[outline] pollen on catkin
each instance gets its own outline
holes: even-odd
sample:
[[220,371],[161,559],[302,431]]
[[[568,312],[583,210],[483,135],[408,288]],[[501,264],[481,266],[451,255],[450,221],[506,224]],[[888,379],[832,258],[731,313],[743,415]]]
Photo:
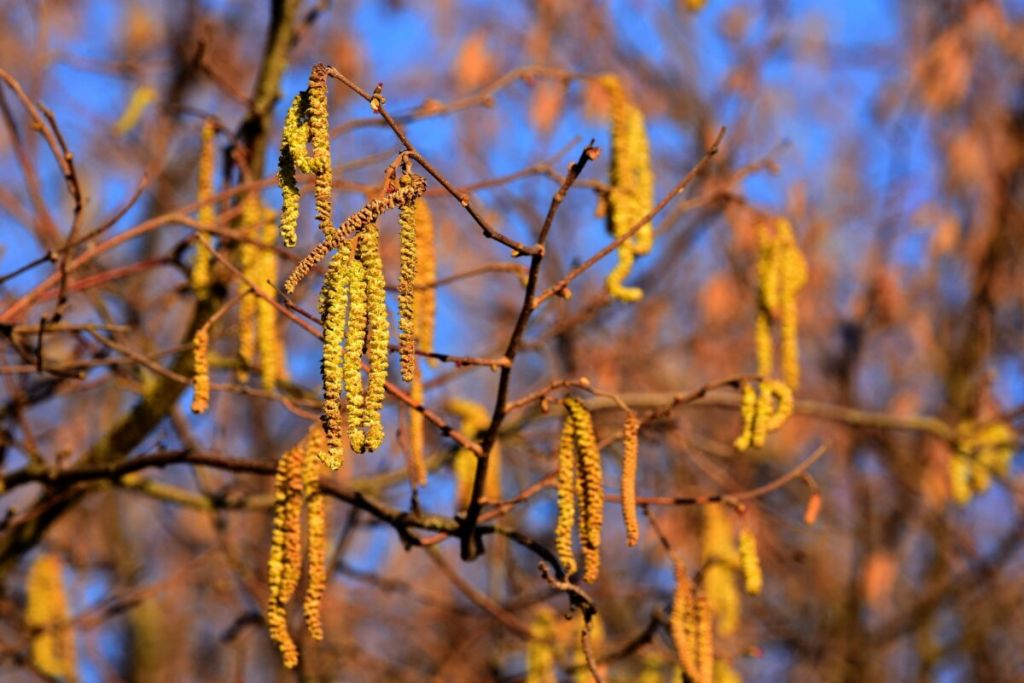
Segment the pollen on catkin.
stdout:
[[193,397],[191,405],[192,412],[197,414],[205,412],[208,408],[210,396],[210,382],[208,356],[209,335],[207,327],[203,326],[196,331],[192,341],[193,353]]
[[293,99],[286,116],[282,133],[278,164],[278,182],[282,196],[282,207],[280,219],[280,232],[284,245],[292,249],[297,243],[297,226],[299,215],[301,195],[295,175],[300,165],[293,151],[293,141],[302,138],[301,146],[296,145],[304,159],[305,155],[305,138],[308,134],[308,129],[302,129],[300,123],[301,113],[304,97],[301,93]]
[[[323,390],[323,402],[321,419],[326,437],[326,464],[333,470],[338,469],[344,461],[344,427],[341,408],[341,397],[343,386],[348,390],[347,383],[348,360],[343,357],[348,349],[342,347],[345,336],[345,311],[347,302],[350,309],[356,304],[351,302],[352,292],[357,288],[346,280],[351,273],[350,266],[351,258],[347,245],[332,257],[322,285],[320,306],[323,329],[323,345],[321,367]],[[352,426],[352,394],[349,390],[349,426]],[[355,369],[358,377],[359,370],[357,357]],[[361,378],[358,382],[361,394]],[[346,293],[346,283],[350,287]]]
[[758,393],[750,382],[743,381],[742,386],[742,396],[740,406],[740,412],[742,423],[742,430],[740,435],[734,440],[733,445],[735,449],[742,452],[750,448],[753,443],[755,425],[758,415]]
[[623,430],[623,457],[621,487],[621,501],[628,546],[635,546],[639,539],[639,526],[637,514],[636,498],[639,434],[640,422],[636,414],[632,412],[627,412]]
[[758,551],[756,538],[750,530],[744,527],[740,532],[738,545],[740,565],[744,580],[744,589],[748,595],[759,595],[763,587],[763,575]]
[[[445,409],[460,418],[459,431],[468,438],[476,439],[486,430],[492,417],[485,407],[473,401],[459,398],[453,398],[446,401]],[[478,458],[472,451],[460,447],[453,458],[452,465],[456,488],[456,509],[462,511],[469,506]],[[484,497],[494,500],[501,497],[501,441],[495,441],[489,456],[489,464],[483,492]]]
[[[404,381],[412,382],[417,370],[416,353],[417,339],[415,295],[415,286],[417,266],[417,243],[416,212],[415,205],[407,203],[402,206],[399,211],[400,239],[400,273],[398,289],[399,329],[400,327],[399,343],[401,376]],[[408,176],[402,176],[401,183],[408,183]]]
[[74,632],[71,625],[67,598],[63,578],[63,564],[58,556],[50,553],[42,553],[32,563],[26,577],[26,599],[25,622],[31,634],[31,656],[33,665],[45,676],[71,681],[76,677]]
[[327,67],[321,63],[313,67],[309,78],[308,95],[308,111],[309,133],[312,150],[310,161],[311,171],[315,174],[314,187],[315,203],[318,223],[322,232],[327,233],[333,230],[332,188],[333,180],[331,157],[327,94]]
[[303,604],[303,611],[308,631],[314,640],[322,640],[324,636],[321,615],[321,604],[327,581],[325,552],[326,548],[326,518],[324,498],[320,489],[318,471],[323,452],[326,447],[323,431],[315,424],[309,431],[306,441],[303,468],[303,496],[305,500],[307,515],[307,530],[306,547],[308,579]]
[[582,403],[574,397],[570,396],[563,401],[573,425],[573,433],[576,456],[576,489],[580,507],[580,541],[584,562],[583,580],[588,583],[594,583],[599,576],[600,566],[600,552],[604,497],[602,464],[591,416]]
[[360,238],[358,246],[358,257],[365,270],[367,322],[366,349],[369,368],[365,398],[365,417],[367,426],[365,442],[365,450],[373,451],[380,447],[384,439],[384,432],[381,414],[384,401],[389,359],[389,319],[386,304],[385,281],[379,243],[379,229],[375,223],[371,223]]
[[[433,285],[436,279],[436,261],[434,225],[432,214],[425,199],[421,198],[415,201],[416,251],[418,262],[414,283],[414,306],[416,326],[416,347],[431,352],[434,346],[434,333],[436,310],[436,291]],[[436,365],[437,359],[429,358],[427,364]]]
[[271,639],[278,645],[286,668],[294,668],[298,662],[298,649],[288,630],[286,607],[296,588],[301,574],[302,559],[301,516],[302,509],[304,445],[300,442],[280,457],[276,470],[274,486],[274,512],[268,568],[268,600],[266,620]]
[[[423,413],[414,407],[410,407],[408,424],[409,428],[408,444],[409,448],[409,477],[412,487],[425,487],[428,482],[428,474],[425,462],[425,422]],[[422,405],[424,398],[423,380],[417,369],[410,386],[410,397],[416,405]]]
[[708,597],[702,593],[698,593],[695,606],[696,618],[696,635],[697,669],[700,676],[699,680],[708,683],[712,683],[714,668],[714,647],[713,616]]
[[[212,117],[203,120],[201,131],[201,145],[197,168],[197,200],[200,204],[197,214],[197,221],[202,225],[211,225],[216,220],[216,208],[211,199],[214,193],[215,137],[216,125]],[[190,276],[190,282],[193,290],[201,301],[208,297],[211,281],[212,255],[204,243],[197,240]],[[200,230],[197,234],[209,237],[207,232]]]

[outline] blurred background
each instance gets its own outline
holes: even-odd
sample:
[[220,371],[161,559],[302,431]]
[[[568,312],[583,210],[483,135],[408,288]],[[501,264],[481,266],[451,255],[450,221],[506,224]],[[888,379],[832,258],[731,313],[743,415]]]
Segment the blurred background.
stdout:
[[[413,144],[503,233],[531,245],[566,167],[592,138],[602,151],[570,192],[553,226],[539,281],[546,288],[611,241],[603,217],[609,170],[609,100],[596,77],[612,72],[646,117],[658,200],[675,188],[726,126],[718,153],[655,221],[655,246],[627,279],[646,293],[636,304],[614,301],[604,291],[614,254],[571,283],[572,298],[550,298],[532,317],[512,372],[510,400],[581,375],[642,415],[638,491],[646,497],[697,497],[781,484],[746,501],[741,521],[758,539],[766,589],[743,600],[737,629],[716,638],[716,656],[746,681],[1015,681],[1024,669],[1024,488],[1018,463],[1024,418],[1024,3],[983,0],[904,0],[828,3],[776,0],[640,1],[145,2],[6,0],[0,14],[0,322],[0,451],[7,490],[0,496],[0,678],[13,681],[48,680],[32,658],[33,632],[25,617],[27,569],[42,552],[59,557],[74,637],[74,671],[61,678],[85,681],[541,681],[528,675],[529,628],[554,609],[557,680],[588,680],[564,596],[539,577],[536,554],[502,536],[489,536],[483,557],[464,564],[454,536],[427,551],[404,544],[395,524],[337,498],[328,501],[330,580],[324,603],[325,641],[302,640],[299,673],[286,672],[263,624],[273,464],[320,413],[320,342],[282,317],[287,376],[269,393],[234,378],[237,315],[229,311],[214,328],[211,350],[217,390],[206,415],[192,416],[181,376],[198,314],[187,272],[194,248],[195,176],[203,118],[218,122],[218,191],[257,181],[264,203],[278,211],[277,142],[286,107],[318,61],[331,65],[368,91],[378,83]],[[777,216],[789,218],[810,270],[798,303],[803,377],[795,416],[760,449],[738,454],[731,445],[740,430],[735,383],[678,406],[673,397],[755,372],[758,225]],[[675,585],[672,560],[644,516],[639,546],[626,548],[618,502],[607,503],[602,579],[588,588],[602,623],[593,643],[604,681],[680,680],[666,621]],[[428,177],[438,256],[436,352],[500,359],[522,304],[526,261],[483,235],[463,207]],[[455,518],[453,442],[429,429],[430,483],[413,497],[404,474],[403,408],[388,400],[384,449],[351,458],[331,481],[399,511]],[[362,205],[402,146],[363,100],[334,80],[329,84],[337,223]],[[554,471],[560,420],[530,404],[501,428],[501,498],[513,498]],[[425,366],[425,402],[457,426],[456,397],[493,409],[498,374],[484,364]],[[204,451],[255,462],[264,468],[143,467],[134,477],[48,475],[81,465],[101,447],[122,461],[159,453]],[[703,506],[679,502],[649,507],[669,545],[695,575],[702,566]],[[507,511],[500,523],[552,548],[556,493],[543,486]],[[611,402],[592,399],[608,494],[617,494],[622,415]],[[291,8],[286,67],[268,94],[257,87],[284,8]],[[71,151],[83,199],[80,211],[25,99]],[[964,443],[979,424],[1007,429],[997,468]],[[388,284],[398,281],[397,221],[381,219]],[[316,243],[312,202],[303,200],[298,255]],[[976,468],[966,497],[952,486],[959,460]],[[297,292],[296,304],[315,312],[317,277]],[[62,254],[77,256],[104,245],[69,275]],[[806,471],[799,465],[821,444],[826,453]],[[804,519],[814,496],[823,504],[816,520]],[[67,330],[38,335],[41,318]],[[297,257],[281,253],[282,274]]]

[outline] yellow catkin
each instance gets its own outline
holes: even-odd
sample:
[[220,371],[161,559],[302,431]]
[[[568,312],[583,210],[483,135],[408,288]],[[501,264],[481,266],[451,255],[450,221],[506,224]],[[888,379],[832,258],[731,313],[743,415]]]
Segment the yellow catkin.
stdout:
[[579,400],[570,396],[565,399],[564,404],[573,422],[573,433],[577,457],[576,475],[582,495],[580,515],[580,540],[584,561],[583,580],[588,583],[594,583],[599,576],[600,566],[600,553],[604,498],[602,463],[590,414]]
[[576,482],[576,461],[574,427],[572,418],[568,414],[564,420],[559,442],[558,459],[557,490],[558,514],[555,532],[555,544],[560,563],[567,577],[571,577],[577,570],[572,537],[576,516],[575,490]]
[[702,542],[702,586],[716,619],[716,628],[719,635],[726,636],[735,632],[739,624],[741,601],[734,573],[739,564],[739,555],[735,546],[732,526],[721,504],[710,504],[703,507]]
[[192,343],[193,351],[193,397],[191,405],[191,411],[197,414],[205,412],[208,408],[210,396],[210,382],[208,356],[209,336],[208,330],[205,326],[199,328],[194,335]]
[[51,677],[69,681],[75,680],[76,675],[74,634],[70,621],[68,602],[63,579],[63,564],[59,557],[50,553],[41,553],[30,566],[26,579],[26,603],[25,622],[31,633],[31,654],[33,665],[42,673]]
[[601,652],[605,642],[606,632],[603,621],[598,613],[591,617],[589,625],[583,623],[581,618],[578,637],[573,638],[575,645],[572,651],[572,683],[591,683],[595,680],[588,666],[583,645],[584,629],[589,629],[589,638],[591,651],[595,659],[595,664],[602,681],[607,678],[607,665],[600,663]]
[[297,141],[301,139],[301,154],[305,157],[305,139],[308,134],[308,128],[303,128],[300,122],[304,97],[300,92],[293,100],[287,113],[283,127],[278,166],[278,182],[282,195],[282,208],[280,218],[280,233],[284,244],[290,248],[297,244],[297,226],[299,215],[301,196],[295,176],[296,171],[300,170],[292,146],[298,147]]
[[[326,464],[333,470],[339,469],[344,459],[344,425],[341,408],[341,395],[348,363],[344,358],[343,340],[345,336],[346,280],[347,270],[351,260],[347,246],[332,257],[321,290],[321,317],[324,337],[321,366],[323,392],[322,423],[326,438]],[[351,406],[351,394],[348,400]]]
[[555,649],[556,636],[555,621],[558,617],[549,605],[541,604],[534,611],[534,615],[529,625],[530,633],[530,638],[527,643],[525,654],[525,683],[557,683],[556,648]]
[[758,372],[763,377],[769,377],[773,374],[774,360],[774,345],[769,314],[763,309],[759,309],[755,321],[755,350]]
[[344,355],[344,380],[346,399],[346,414],[350,447],[355,452],[359,453],[364,451],[365,434],[363,428],[365,417],[365,389],[361,365],[361,360],[365,343],[367,322],[366,281],[365,268],[358,258],[349,258],[346,279],[348,290],[348,316],[345,336]]
[[326,564],[326,516],[324,498],[320,488],[318,470],[326,444],[322,430],[314,425],[307,437],[303,469],[303,496],[305,500],[307,513],[307,538],[306,542],[308,579],[303,605],[304,616],[308,631],[314,640],[322,640],[324,636],[321,615],[321,604],[327,581]]
[[298,650],[288,630],[286,606],[297,586],[301,571],[302,556],[301,549],[301,513],[302,507],[304,446],[300,443],[284,454],[278,462],[274,486],[275,493],[273,525],[268,566],[268,602],[266,619],[271,639],[276,643],[281,653],[284,664],[287,668],[294,668],[298,662]]
[[742,424],[742,431],[732,444],[737,451],[744,451],[750,448],[753,442],[755,422],[757,417],[758,393],[749,382],[743,382],[740,409]]
[[623,515],[627,538],[627,545],[631,547],[637,545],[639,538],[639,526],[637,514],[636,497],[639,435],[640,421],[634,412],[628,412],[624,423],[622,478],[621,490]]
[[[239,330],[238,353],[240,365],[236,374],[240,382],[248,381],[249,371],[255,367],[258,348],[257,296],[250,291],[244,295],[239,304],[239,313],[238,324]],[[248,193],[241,199],[241,213],[240,222],[243,233],[249,237],[258,238],[263,213],[259,203],[258,196],[253,193]],[[251,282],[259,259],[259,248],[257,244],[247,241],[241,244],[238,251],[241,264],[241,270]]]
[[690,680],[699,681],[700,672],[698,666],[695,633],[693,626],[696,609],[695,586],[686,573],[682,560],[676,559],[674,564],[676,584],[669,621],[671,637],[676,650],[679,663]]
[[797,295],[807,282],[808,272],[806,260],[798,246],[790,224],[787,220],[779,218],[776,223],[776,235],[778,254],[779,283],[780,365],[782,378],[791,389],[795,390],[799,388],[800,380]]
[[[197,213],[197,221],[202,225],[211,225],[216,220],[216,207],[210,200],[214,194],[215,140],[216,126],[213,119],[206,118],[201,129],[201,145],[197,168],[197,201],[201,203]],[[190,276],[191,286],[197,297],[202,300],[208,297],[211,281],[212,255],[206,245],[197,240]],[[210,233],[200,230],[198,234],[208,237]]]
[[292,293],[295,288],[331,250],[337,249],[339,244],[349,239],[359,231],[375,226],[376,220],[387,211],[412,203],[422,196],[426,188],[425,179],[414,173],[408,173],[409,182],[396,190],[370,200],[358,211],[349,216],[338,228],[329,232],[323,241],[316,245],[294,268],[285,281],[283,287],[286,293]]
[[[416,325],[415,286],[417,266],[417,245],[416,210],[414,204],[405,204],[399,210],[400,238],[400,274],[398,287],[399,335],[400,366],[402,379],[407,382],[412,382],[416,372]],[[401,183],[408,183],[408,176],[403,176]]]
[[258,290],[263,296],[256,300],[256,333],[257,349],[260,359],[261,384],[266,391],[274,390],[283,370],[281,365],[284,355],[277,329],[277,310],[270,300],[275,295],[274,286],[277,280],[277,258],[271,246],[274,240],[275,227],[272,221],[273,212],[265,212],[264,221],[261,227],[261,244],[257,254],[251,278]]
[[159,96],[157,90],[147,85],[142,85],[134,90],[125,108],[113,127],[115,132],[119,135],[126,135],[135,128],[146,110]]
[[[475,439],[486,430],[490,423],[491,415],[484,406],[466,399],[454,398],[447,401],[444,408],[461,419],[459,431],[468,438]],[[469,505],[478,457],[470,450],[461,448],[455,454],[452,464],[456,490],[456,510],[464,510]],[[496,441],[491,450],[487,475],[484,485],[483,497],[495,500],[501,497],[501,443]]]
[[[619,239],[635,226],[653,207],[654,180],[650,160],[649,145],[643,113],[627,99],[622,85],[615,76],[607,75],[601,79],[610,100],[611,136],[610,192],[608,198],[608,216],[610,232]],[[635,256],[649,252],[653,244],[653,229],[649,221],[618,249],[619,260],[605,282],[611,297],[625,301],[637,301],[644,295],[641,289],[622,285],[632,268]]]
[[381,414],[384,401],[389,359],[389,321],[386,303],[385,281],[379,241],[379,230],[376,223],[370,223],[359,241],[359,259],[365,268],[367,313],[367,325],[366,354],[369,368],[366,388],[365,405],[367,429],[365,443],[365,450],[373,451],[380,447],[384,439],[384,432]]
[[[415,277],[414,304],[416,327],[416,346],[423,350],[432,351],[434,346],[434,333],[436,310],[436,291],[433,285],[436,279],[436,261],[434,224],[431,212],[425,199],[421,198],[415,201],[416,249],[418,264]],[[436,365],[436,359],[428,359],[429,364]]]
[[744,528],[740,530],[738,545],[740,567],[744,578],[744,587],[747,594],[752,595],[759,595],[763,587],[763,575],[758,550],[756,538],[749,529]]
[[700,676],[699,680],[705,683],[711,683],[713,679],[714,663],[714,637],[712,621],[712,613],[707,596],[703,594],[698,594],[695,607],[696,615],[696,637],[697,667]]
[[[408,438],[409,452],[409,477],[411,485],[415,487],[425,487],[428,482],[428,474],[425,462],[425,420],[422,412],[414,408],[409,408],[409,434]],[[416,405],[422,405],[424,400],[423,380],[417,370],[412,380],[410,387],[410,397]]]
[[985,492],[991,484],[993,474],[1006,478],[1009,474],[1016,443],[1018,437],[1010,424],[1002,421],[984,423],[968,420],[957,424],[956,449],[950,461],[950,476],[952,496],[957,503],[966,504],[974,495]]
[[327,67],[321,63],[313,67],[309,78],[308,95],[308,116],[310,141],[312,145],[311,170],[315,175],[314,195],[318,223],[321,230],[326,233],[333,231],[332,188],[333,178],[331,158],[327,92]]

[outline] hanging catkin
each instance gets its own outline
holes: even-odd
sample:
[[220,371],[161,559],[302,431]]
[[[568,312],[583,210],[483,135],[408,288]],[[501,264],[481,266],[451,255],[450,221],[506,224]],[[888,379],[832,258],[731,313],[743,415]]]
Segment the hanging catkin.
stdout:
[[[244,294],[239,303],[238,326],[238,355],[240,364],[236,374],[240,382],[247,382],[249,378],[249,371],[256,367],[258,326],[257,315],[257,295],[251,291]],[[241,243],[238,249],[241,270],[251,282],[258,259],[258,241],[262,212],[257,194],[249,192],[241,198],[240,228],[243,233],[249,239]]]
[[308,579],[303,604],[303,611],[308,631],[314,640],[322,640],[324,636],[321,615],[321,604],[327,581],[325,552],[326,546],[326,518],[323,494],[320,489],[318,472],[320,463],[324,460],[324,454],[326,443],[322,429],[315,425],[308,432],[305,448],[303,468],[303,493],[307,514],[307,530],[306,547]]
[[207,326],[203,326],[196,331],[192,341],[193,353],[193,399],[191,405],[191,411],[197,414],[205,412],[208,408],[210,395],[210,383],[208,357],[209,335]]
[[736,581],[735,572],[739,564],[739,556],[735,544],[732,524],[726,515],[722,504],[710,504],[703,506],[702,545],[701,557],[703,565],[701,580],[703,591],[707,596],[712,612],[715,616],[718,635],[725,636],[734,633],[739,625],[741,600]]
[[[407,382],[412,382],[416,373],[416,330],[415,284],[417,273],[417,246],[418,242],[416,220],[417,212],[414,203],[407,203],[401,206],[399,213],[400,237],[400,273],[398,289],[400,367],[402,379]],[[410,181],[409,175],[404,175],[400,182],[407,185]]]
[[302,559],[301,542],[301,515],[302,507],[304,446],[301,442],[284,454],[278,462],[274,487],[275,493],[273,525],[268,570],[268,602],[266,619],[271,639],[277,644],[286,668],[294,668],[298,662],[298,649],[288,630],[286,607],[296,588],[301,574]]
[[344,245],[331,259],[321,290],[320,309],[324,340],[321,367],[323,390],[323,403],[321,419],[326,437],[325,463],[332,470],[338,469],[344,461],[344,429],[341,408],[341,396],[345,378],[345,366],[343,360],[343,341],[345,333],[345,310],[347,301],[346,280],[351,259],[348,245]]
[[26,599],[25,624],[31,634],[31,653],[32,663],[39,672],[47,676],[67,681],[75,680],[76,673],[74,632],[71,625],[67,598],[63,578],[63,564],[58,556],[44,552],[37,557],[29,568],[26,580]]
[[[416,347],[431,352],[434,347],[434,331],[436,311],[436,291],[434,285],[436,278],[436,261],[434,225],[432,214],[425,199],[420,197],[415,203],[416,249],[418,264],[416,273],[414,295],[414,304],[416,327]],[[427,361],[431,365],[436,365],[437,360],[432,358]]]
[[558,557],[567,578],[576,573],[577,566],[573,549],[572,535],[576,518],[575,496],[576,462],[574,428],[572,419],[567,415],[563,423],[559,444],[558,457],[557,489],[558,515],[555,532],[555,543]]
[[640,422],[636,414],[630,411],[626,415],[623,431],[623,457],[621,487],[622,510],[627,537],[627,545],[631,547],[636,545],[639,539],[639,525],[637,515],[636,494],[639,436]]
[[355,452],[363,452],[365,439],[363,428],[365,416],[365,390],[361,362],[366,335],[367,317],[366,288],[367,289],[365,268],[360,260],[354,256],[349,258],[346,279],[348,290],[348,311],[344,350],[344,379],[346,398],[346,411],[350,448]]
[[754,595],[759,595],[763,587],[763,576],[757,546],[756,538],[748,528],[744,527],[740,532],[738,545],[740,566],[744,579],[744,587],[747,594]]
[[570,396],[563,400],[566,415],[559,443],[558,498],[559,512],[555,533],[559,559],[568,576],[573,574],[577,567],[572,548],[572,531],[577,515],[579,519],[579,537],[583,558],[583,582],[592,583],[597,580],[600,570],[600,553],[604,498],[602,464],[590,414],[577,398]]
[[278,379],[282,376],[284,354],[281,341],[277,329],[277,310],[271,300],[275,295],[274,287],[277,281],[277,257],[272,247],[275,234],[272,211],[264,209],[261,224],[259,228],[260,243],[256,250],[251,274],[247,274],[261,295],[256,300],[256,345],[260,360],[261,385],[267,391],[275,390]]
[[[428,482],[428,474],[425,462],[425,423],[423,413],[414,407],[409,408],[409,437],[408,441],[409,451],[409,477],[412,487],[425,487]],[[410,386],[410,397],[417,406],[422,405],[424,400],[423,381],[421,376],[417,369]]]
[[[445,409],[460,418],[459,431],[468,438],[476,439],[486,430],[492,417],[485,407],[478,403],[465,399],[453,398],[446,401]],[[456,487],[456,510],[461,511],[466,509],[469,505],[478,458],[470,449],[460,448],[455,454],[452,464]],[[501,494],[501,441],[494,441],[489,458],[489,464],[483,492],[484,498],[497,499]]]
[[379,243],[380,235],[376,223],[371,223],[360,238],[358,246],[358,257],[365,270],[367,322],[366,344],[367,360],[369,368],[365,398],[365,417],[367,426],[364,450],[373,451],[380,447],[384,438],[384,432],[381,414],[384,401],[389,359],[389,320],[386,304],[385,281]]
[[696,588],[687,574],[682,560],[674,559],[674,565],[676,584],[669,621],[671,638],[676,649],[679,663],[688,678],[693,681],[700,681],[700,672],[697,659],[698,655],[696,632]]
[[[611,137],[610,192],[607,199],[609,230],[614,237],[620,238],[627,233],[653,209],[654,182],[644,115],[633,103],[629,102],[618,78],[607,74],[601,81],[610,99]],[[629,239],[618,248],[619,261],[607,278],[606,285],[611,296],[622,301],[637,301],[643,297],[641,288],[624,286],[624,281],[631,271],[636,256],[649,252],[653,244],[653,230],[649,220]]]
[[309,138],[312,145],[312,153],[310,159],[310,171],[315,174],[314,196],[318,223],[322,232],[328,233],[333,230],[332,188],[333,180],[331,157],[327,94],[327,67],[322,64],[316,64],[311,71],[308,88],[308,122]]
[[[214,193],[215,140],[216,124],[212,118],[205,118],[201,130],[201,147],[197,167],[197,200],[200,204],[197,214],[198,223],[205,226],[213,224],[216,219],[216,206],[211,200]],[[201,241],[197,240],[190,276],[191,286],[198,299],[202,300],[208,297],[211,280],[212,255],[206,245]],[[198,235],[209,237],[209,233],[199,229]]]

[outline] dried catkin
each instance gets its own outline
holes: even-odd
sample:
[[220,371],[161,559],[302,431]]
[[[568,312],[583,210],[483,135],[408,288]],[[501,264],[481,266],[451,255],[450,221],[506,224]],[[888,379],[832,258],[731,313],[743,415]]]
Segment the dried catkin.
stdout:
[[[436,278],[436,261],[434,225],[432,214],[425,199],[421,198],[415,201],[416,249],[418,264],[415,278],[414,301],[416,328],[416,344],[418,348],[432,352],[434,345],[434,333],[436,310],[436,291],[434,285]],[[437,360],[432,358],[427,361],[431,365],[436,365]]]
[[355,255],[348,256],[349,246],[343,246],[332,259],[337,259],[339,254],[345,254],[347,266],[344,270],[344,282],[347,286],[348,306],[343,356],[343,370],[346,401],[346,416],[350,446],[353,451],[358,453],[364,450],[365,434],[363,430],[365,414],[365,389],[361,363],[366,334],[367,321],[365,268]]
[[558,557],[567,578],[575,574],[577,567],[573,549],[572,535],[576,519],[575,494],[576,478],[576,465],[575,442],[573,421],[568,414],[564,420],[559,442],[557,484],[558,517],[555,532],[555,543]]
[[744,580],[744,590],[750,595],[759,595],[763,587],[763,575],[759,557],[756,538],[749,529],[745,528],[740,530],[738,546],[740,565]]
[[197,414],[205,412],[208,408],[210,396],[210,382],[208,358],[209,335],[208,330],[205,326],[199,328],[194,335],[192,343],[193,351],[193,399],[191,405],[191,411]]
[[[321,290],[320,308],[324,339],[322,354],[321,369],[324,399],[321,418],[326,436],[326,464],[333,470],[338,469],[344,461],[344,431],[341,407],[341,397],[343,385],[348,393],[350,428],[353,420],[352,394],[347,385],[348,360],[344,356],[348,349],[342,347],[345,336],[345,309],[348,302],[350,310],[355,304],[351,302],[352,292],[358,288],[347,281],[351,273],[350,265],[352,261],[348,247],[346,245],[332,256]],[[358,377],[359,370],[357,357],[356,372]],[[358,382],[361,393],[361,378]],[[346,283],[350,287],[346,293]]]
[[636,545],[639,539],[639,527],[636,504],[636,493],[640,421],[634,412],[628,412],[624,424],[622,478],[621,489],[622,509],[627,538],[627,545],[631,547]]
[[[400,367],[402,379],[407,382],[412,382],[416,373],[416,327],[415,286],[417,266],[417,245],[416,210],[414,204],[406,203],[399,210],[400,237],[400,273],[398,289]],[[401,183],[408,183],[408,176],[403,176]]]
[[676,586],[669,620],[671,637],[677,652],[679,663],[690,680],[700,681],[700,672],[697,659],[698,655],[695,624],[696,618],[696,588],[686,573],[685,566],[681,560],[676,559],[674,563]]
[[376,223],[371,223],[359,240],[358,256],[365,270],[367,322],[366,347],[369,370],[365,398],[365,418],[367,426],[364,449],[371,452],[380,447],[384,439],[384,432],[381,414],[384,402],[389,358],[389,320],[386,305],[385,281],[379,243],[379,230]]
[[579,400],[570,396],[565,399],[564,404],[573,423],[573,432],[577,461],[576,467],[577,489],[580,499],[580,540],[584,561],[583,580],[588,583],[594,583],[599,576],[600,566],[600,552],[604,497],[602,463],[590,414]]
[[[201,132],[201,145],[197,168],[197,200],[200,204],[197,214],[197,222],[204,226],[214,224],[216,217],[216,208],[211,199],[214,194],[214,166],[216,125],[213,119],[208,118],[203,121]],[[208,296],[211,282],[212,254],[204,243],[197,240],[193,263],[190,274],[191,285],[200,301]],[[209,233],[200,229],[197,234],[208,237]]]
[[306,624],[311,637],[318,641],[324,638],[321,615],[321,604],[327,581],[325,552],[326,548],[326,517],[324,499],[319,483],[318,469],[326,446],[321,428],[314,425],[307,438],[304,456],[303,473],[303,495],[306,504],[307,518],[307,537],[306,541],[308,581],[303,603],[303,610]]
[[268,566],[268,586],[269,592],[266,618],[271,639],[277,644],[286,668],[294,668],[298,662],[298,650],[287,628],[286,606],[294,592],[301,574],[302,556],[301,520],[303,485],[303,461],[305,453],[305,447],[301,442],[284,454],[278,462],[274,485],[275,495],[273,525]]
[[369,201],[358,211],[351,215],[335,230],[328,233],[325,239],[315,246],[295,267],[284,283],[284,290],[288,293],[293,292],[295,288],[330,251],[336,249],[340,243],[349,239],[359,231],[374,225],[376,220],[385,212],[415,201],[422,196],[426,188],[425,180],[417,174],[409,173],[409,183],[394,191]]
[[50,677],[71,681],[76,678],[74,633],[71,625],[67,598],[63,578],[63,564],[58,556],[50,553],[41,553],[29,568],[26,578],[26,600],[25,623],[31,634],[31,653],[32,663],[39,672]]
[[721,504],[710,504],[703,507],[702,541],[702,586],[716,619],[716,627],[719,635],[726,636],[735,632],[739,624],[741,600],[736,581],[735,572],[739,565],[739,555],[735,546],[732,526]]

